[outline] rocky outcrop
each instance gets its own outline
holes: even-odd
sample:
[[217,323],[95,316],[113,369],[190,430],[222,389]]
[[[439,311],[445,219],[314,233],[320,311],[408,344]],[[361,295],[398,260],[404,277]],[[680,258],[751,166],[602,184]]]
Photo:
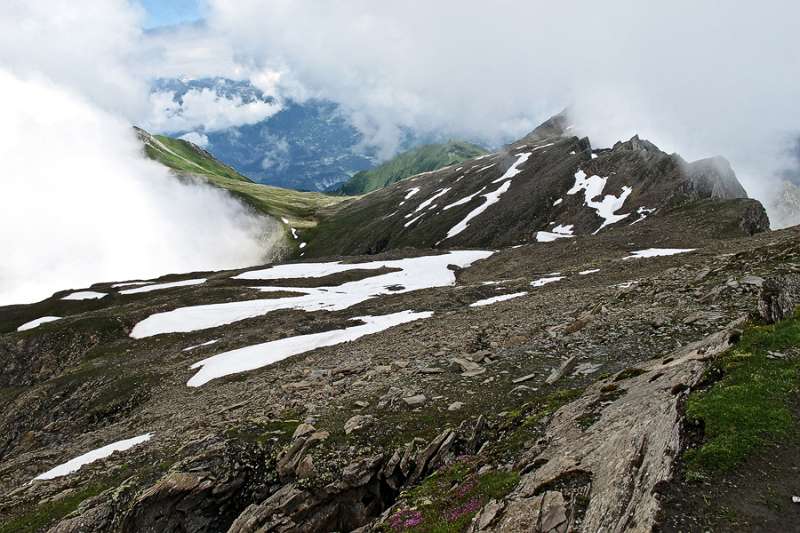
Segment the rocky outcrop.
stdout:
[[[349,531],[368,524],[389,506],[402,488],[420,481],[431,472],[461,455],[476,453],[485,438],[486,423],[481,417],[471,423],[464,422],[458,429],[447,429],[429,442],[417,438],[389,454],[381,453],[362,458],[346,466],[335,480],[321,486],[309,486],[299,481],[289,482],[261,503],[250,505],[231,525],[229,533],[247,533],[265,531],[288,533],[319,531]],[[297,439],[286,454],[294,458],[293,462],[302,466],[301,453],[290,451],[304,448],[305,444],[297,445]]]
[[793,316],[800,302],[800,274],[788,274],[767,279],[763,283],[759,297],[758,306],[759,313],[766,322],[773,323]]
[[484,507],[473,522],[472,531],[566,533],[572,531],[650,531],[654,524],[659,507],[658,488],[672,477],[675,460],[681,448],[681,402],[687,392],[701,380],[707,361],[730,347],[737,334],[736,323],[722,330],[662,358],[643,363],[635,372],[626,372],[613,379],[595,384],[580,398],[557,411],[547,427],[546,436],[535,445],[518,465],[525,473],[518,487],[503,502],[493,502]]

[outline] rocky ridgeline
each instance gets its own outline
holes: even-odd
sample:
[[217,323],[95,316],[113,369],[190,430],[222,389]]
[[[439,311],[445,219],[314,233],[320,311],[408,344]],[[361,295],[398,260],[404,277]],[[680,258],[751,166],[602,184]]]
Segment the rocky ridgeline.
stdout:
[[[273,531],[646,531],[660,525],[664,493],[671,486],[685,442],[683,404],[718,356],[735,343],[743,320],[775,321],[791,315],[799,297],[800,230],[767,231],[763,207],[743,197],[732,172],[719,160],[688,164],[636,138],[604,151],[592,150],[586,140],[568,136],[563,117],[556,117],[502,153],[375,192],[331,215],[349,231],[327,233],[323,223],[308,248],[328,238],[328,250],[384,252],[346,260],[368,265],[289,266],[281,277],[236,271],[170,276],[159,290],[132,292],[109,282],[92,286],[93,299],[63,299],[77,290],[63,291],[40,303],[0,309],[0,516],[0,531],[103,532],[107,531],[238,532]],[[457,195],[496,191],[511,179],[505,194],[439,247],[489,245],[497,248],[459,266],[440,261],[441,272],[413,270],[415,279],[403,279],[404,260],[440,253],[432,248],[476,207],[468,201],[435,215]],[[313,347],[190,385],[197,366],[223,354],[257,357],[301,340]],[[413,319],[332,344],[323,341],[375,318],[413,313]],[[147,434],[134,445],[86,461],[67,475],[46,475],[55,467],[109,445]],[[204,317],[228,306],[248,312],[198,330],[169,322],[177,316]],[[314,299],[353,295],[355,286],[370,289],[347,305],[316,306]],[[537,241],[538,232],[556,233],[550,223],[573,227],[571,236]],[[616,210],[591,207],[600,183]],[[306,299],[258,315],[253,308],[292,298]],[[158,334],[140,334],[142,322],[161,316]],[[405,229],[408,212],[426,215]],[[414,286],[427,276],[440,282]],[[141,288],[161,284],[140,280]]]
[[[432,172],[421,174],[341,205],[325,216],[310,241],[304,256],[374,253],[402,247],[491,247],[515,245],[543,239],[549,233],[551,239],[591,234],[634,223],[693,201],[746,199],[747,195],[725,158],[717,157],[688,163],[676,154],[666,154],[653,144],[636,136],[609,149],[593,149],[589,139],[572,136],[566,115],[557,115],[518,141],[498,152]],[[750,200],[752,212],[747,225],[751,233],[767,230],[769,223],[760,205]],[[454,232],[465,220],[466,226]]]

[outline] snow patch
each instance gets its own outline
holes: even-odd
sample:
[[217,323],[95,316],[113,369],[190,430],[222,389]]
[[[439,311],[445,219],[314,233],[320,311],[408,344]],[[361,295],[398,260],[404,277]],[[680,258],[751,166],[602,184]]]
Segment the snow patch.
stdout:
[[137,445],[150,440],[153,435],[151,432],[146,434],[112,443],[103,447],[90,451],[37,476],[33,479],[40,480],[47,480],[67,475],[76,471],[86,465],[107,457],[117,451],[125,451]]
[[476,196],[486,189],[483,187],[478,191],[447,205],[443,208],[443,212],[451,208],[456,206],[465,204],[469,202]]
[[509,179],[503,183],[498,189],[489,193],[482,195],[485,199],[484,203],[474,209],[461,221],[450,229],[443,240],[449,239],[462,232],[468,227],[469,221],[481,214],[489,207],[499,201],[501,196],[509,189],[511,182]]
[[285,309],[297,309],[307,311],[345,309],[369,299],[388,294],[395,294],[436,287],[455,285],[455,274],[447,265],[455,265],[465,269],[474,262],[491,256],[494,252],[478,250],[463,250],[439,255],[351,264],[331,263],[301,263],[280,265],[266,269],[239,274],[236,279],[272,279],[318,277],[348,270],[390,268],[396,271],[334,286],[308,288],[286,287],[257,287],[263,291],[287,290],[303,294],[296,296],[184,307],[167,312],[157,313],[136,324],[130,335],[134,338],[142,338],[163,333],[195,331],[227,324],[250,318],[261,316],[273,311]]
[[608,178],[595,175],[588,177],[582,170],[578,170],[575,174],[575,184],[566,194],[573,195],[584,190],[584,204],[589,207],[595,210],[598,216],[604,220],[601,226],[592,234],[596,234],[608,225],[613,224],[629,216],[629,213],[619,215],[614,213],[621,208],[627,198],[632,193],[632,188],[627,186],[622,186],[622,191],[619,197],[609,194],[604,196],[600,202],[593,199],[601,195],[607,182]]
[[424,209],[430,205],[433,201],[450,191],[452,189],[449,187],[441,189],[430,198],[424,201],[416,208],[415,213],[420,211]]
[[77,291],[79,292],[74,292],[62,298],[62,300],[83,300],[98,299],[102,298],[108,294],[94,291]]
[[558,198],[552,205],[553,207],[557,206],[563,202],[563,198]]
[[210,345],[217,343],[220,339],[215,339],[203,343],[187,347],[181,351],[186,352],[191,351],[197,348]]
[[53,316],[44,316],[28,322],[23,324],[17,328],[17,332],[29,330],[37,327],[42,324],[55,321],[60,319],[63,317]]
[[561,238],[569,238],[573,237],[573,225],[558,225],[553,228],[551,232],[542,231],[538,231],[536,235],[536,240],[539,242],[551,242]]
[[534,287],[540,287],[550,283],[556,282],[562,280],[566,276],[553,276],[549,277],[544,277],[533,281],[529,284]]
[[518,167],[522,164],[526,162],[529,158],[533,152],[525,152],[517,155],[517,159],[501,177],[496,179],[491,182],[493,183],[497,183],[514,177],[521,172]]
[[408,200],[411,198],[420,191],[420,187],[415,187],[408,190],[407,189],[407,194],[405,195],[404,200]]
[[580,270],[579,275],[587,275],[599,272],[601,270],[599,269],[591,269],[587,270],[581,271]]
[[469,307],[479,307],[493,304],[499,302],[505,301],[527,295],[528,293],[527,291],[515,293],[502,295],[489,298],[477,301],[469,305]]
[[131,282],[119,283],[111,285],[112,288],[131,287],[135,286],[139,286],[151,284],[154,282],[150,281],[145,281],[143,282]]
[[197,285],[207,282],[206,277],[201,279],[194,279],[171,282],[149,285],[133,289],[129,289],[120,291],[120,294],[135,294],[170,288]]
[[380,332],[397,325],[431,317],[433,312],[423,312],[404,311],[387,315],[356,317],[352,320],[361,320],[365,324],[329,331],[286,338],[241,348],[215,355],[191,365],[191,369],[201,369],[187,381],[189,387],[199,387],[214,379],[263,367],[293,356],[319,348],[349,342],[364,336]]
[[625,260],[639,258],[644,258],[675,255],[682,253],[686,253],[694,251],[696,249],[678,249],[656,248],[643,249],[645,250],[632,251],[631,255],[623,258]]

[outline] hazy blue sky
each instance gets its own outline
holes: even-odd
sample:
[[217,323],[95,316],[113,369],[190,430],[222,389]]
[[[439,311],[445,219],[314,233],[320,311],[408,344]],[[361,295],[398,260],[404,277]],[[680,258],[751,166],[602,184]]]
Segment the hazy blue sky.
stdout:
[[144,24],[144,29],[149,29],[164,26],[170,26],[185,22],[195,21],[202,18],[203,12],[202,0],[137,0],[146,9],[147,17]]

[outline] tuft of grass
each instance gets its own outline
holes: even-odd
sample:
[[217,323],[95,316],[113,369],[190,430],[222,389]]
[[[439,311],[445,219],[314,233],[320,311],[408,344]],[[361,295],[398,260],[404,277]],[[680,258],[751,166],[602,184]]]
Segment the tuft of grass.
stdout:
[[769,358],[769,352],[800,346],[800,315],[773,325],[762,326],[752,325],[745,330],[739,343],[717,361],[714,372],[722,377],[707,390],[693,392],[688,398],[686,412],[688,422],[704,427],[704,440],[699,447],[687,451],[685,455],[687,466],[686,477],[690,480],[705,479],[715,474],[730,471],[756,449],[785,437],[796,426],[789,406],[800,388],[800,361],[784,358]]

